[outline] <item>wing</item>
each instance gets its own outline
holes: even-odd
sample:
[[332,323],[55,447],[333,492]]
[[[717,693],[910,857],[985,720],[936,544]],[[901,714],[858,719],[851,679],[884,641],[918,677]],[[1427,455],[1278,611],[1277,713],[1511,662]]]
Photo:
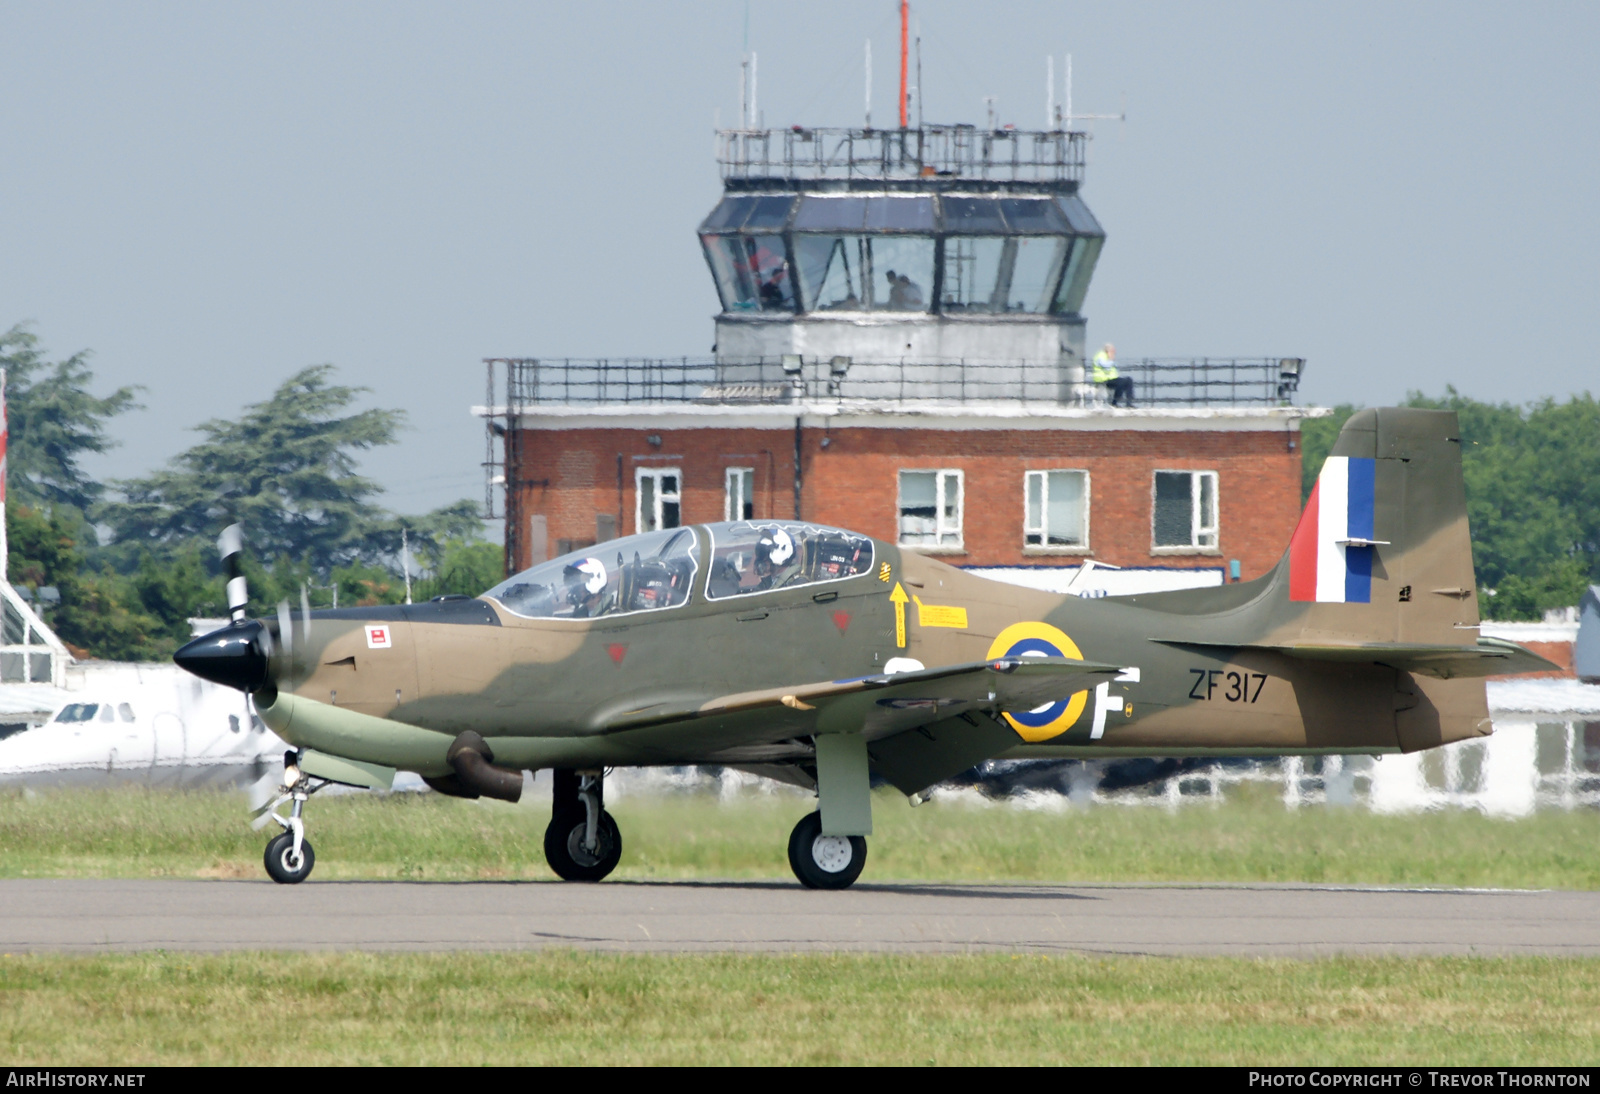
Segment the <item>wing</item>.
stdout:
[[664,763],[693,749],[698,762],[749,763],[804,760],[810,753],[809,738],[819,733],[860,732],[867,738],[877,771],[909,794],[1019,743],[1021,739],[997,715],[1004,711],[1022,711],[1071,696],[1123,671],[1120,666],[1058,657],[1029,657],[965,663],[890,675],[881,675],[724,695],[693,705],[666,705],[621,712],[602,719],[601,732]]
[[731,694],[711,699],[697,706],[653,707],[610,715],[600,727],[606,734],[674,722],[758,713],[764,718],[781,718],[790,724],[809,726],[808,732],[842,732],[864,730],[871,736],[881,736],[883,730],[898,731],[961,711],[1025,711],[1093,687],[1098,680],[1124,671],[1119,666],[1060,657],[1028,657],[964,663],[930,669]]

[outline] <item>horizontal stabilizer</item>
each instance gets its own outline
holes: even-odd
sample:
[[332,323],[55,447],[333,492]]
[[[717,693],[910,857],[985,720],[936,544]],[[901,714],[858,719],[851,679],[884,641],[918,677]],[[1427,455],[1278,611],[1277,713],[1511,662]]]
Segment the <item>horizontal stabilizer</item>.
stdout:
[[1341,644],[1244,644],[1180,641],[1169,644],[1211,649],[1259,650],[1273,652],[1301,660],[1382,665],[1396,669],[1445,679],[1559,670],[1559,666],[1515,643],[1481,636],[1475,645],[1443,645],[1384,642]]

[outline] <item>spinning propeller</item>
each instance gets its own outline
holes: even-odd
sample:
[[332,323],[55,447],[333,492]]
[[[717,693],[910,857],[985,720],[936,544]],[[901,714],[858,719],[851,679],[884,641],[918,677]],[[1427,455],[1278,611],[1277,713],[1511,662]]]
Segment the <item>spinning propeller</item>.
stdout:
[[[261,691],[272,683],[271,662],[274,644],[271,631],[260,621],[247,619],[248,587],[240,567],[243,550],[241,525],[233,524],[225,528],[218,540],[219,555],[228,578],[226,588],[230,624],[189,642],[174,653],[174,660],[182,668],[204,679],[249,693]],[[287,601],[283,601],[278,610],[280,634],[284,649],[284,668],[290,668],[294,637]],[[309,611],[302,610],[303,630],[309,627]],[[306,595],[302,589],[303,609]]]

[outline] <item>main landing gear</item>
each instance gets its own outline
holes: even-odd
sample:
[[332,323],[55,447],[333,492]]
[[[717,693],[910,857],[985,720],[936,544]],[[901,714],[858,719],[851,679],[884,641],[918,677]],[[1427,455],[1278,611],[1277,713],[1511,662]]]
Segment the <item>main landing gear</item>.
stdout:
[[620,860],[622,845],[620,833],[615,821],[603,807],[603,771],[555,769],[552,818],[544,836],[544,849],[548,864],[558,876],[567,881],[600,881],[612,872]]
[[789,863],[797,879],[807,888],[837,890],[846,888],[856,881],[864,868],[867,851],[866,839],[861,836],[823,836],[820,812],[814,812],[802,818],[792,831],[788,846]]
[[[314,848],[305,837],[303,810],[309,796],[328,784],[323,780],[312,786],[310,777],[298,768],[298,753],[291,751],[286,753],[284,781],[277,798],[257,811],[255,827],[259,828],[270,822],[277,822],[284,830],[269,842],[264,852],[264,865],[269,877],[281,884],[294,884],[305,880],[311,873],[315,860]],[[291,814],[286,818],[276,812],[277,807],[287,801],[292,801]]]

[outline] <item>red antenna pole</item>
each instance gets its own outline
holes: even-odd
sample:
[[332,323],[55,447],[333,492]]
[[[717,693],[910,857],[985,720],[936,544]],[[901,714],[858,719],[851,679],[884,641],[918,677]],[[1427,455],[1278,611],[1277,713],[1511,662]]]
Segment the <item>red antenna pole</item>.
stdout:
[[899,122],[902,129],[908,128],[907,93],[908,53],[909,0],[901,0],[900,8],[901,22],[900,78],[899,91]]

